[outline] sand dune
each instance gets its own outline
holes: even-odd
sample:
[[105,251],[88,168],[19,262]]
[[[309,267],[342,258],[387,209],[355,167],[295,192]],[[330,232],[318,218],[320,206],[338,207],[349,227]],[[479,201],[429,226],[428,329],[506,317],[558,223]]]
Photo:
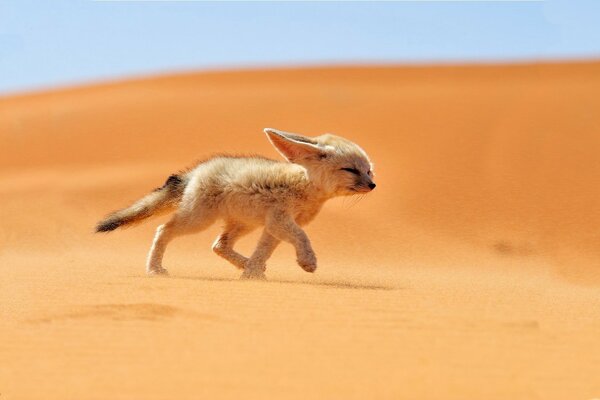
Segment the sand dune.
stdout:
[[[600,62],[495,66],[326,68],[219,72],[159,77],[0,98],[0,318],[0,397],[9,399],[206,398],[573,399],[600,398],[600,242],[599,238],[600,170]],[[310,134],[336,132],[362,144],[376,164],[378,189],[358,202],[352,199],[332,200],[308,230],[320,261],[316,275],[305,274],[295,263],[291,247],[281,245],[268,267],[269,282],[239,282],[237,271],[209,250],[219,226],[194,236],[179,239],[169,247],[165,262],[172,275],[168,280],[144,277],[144,259],[159,218],[137,228],[100,236],[91,233],[97,219],[160,185],[169,174],[215,152],[252,153],[278,157],[261,132],[267,126]],[[251,252],[256,234],[240,243],[241,252]]]

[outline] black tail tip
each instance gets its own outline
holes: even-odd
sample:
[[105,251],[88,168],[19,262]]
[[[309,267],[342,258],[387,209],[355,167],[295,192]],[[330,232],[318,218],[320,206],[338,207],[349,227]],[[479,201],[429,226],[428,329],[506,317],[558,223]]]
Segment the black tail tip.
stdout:
[[96,232],[107,232],[112,231],[116,229],[120,226],[121,226],[121,222],[119,221],[101,221],[96,227]]

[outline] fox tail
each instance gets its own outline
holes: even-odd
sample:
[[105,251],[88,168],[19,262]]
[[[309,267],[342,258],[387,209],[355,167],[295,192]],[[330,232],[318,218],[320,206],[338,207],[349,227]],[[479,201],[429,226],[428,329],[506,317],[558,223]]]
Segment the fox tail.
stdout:
[[171,175],[166,181],[164,185],[156,189],[133,204],[126,208],[114,212],[110,214],[96,225],[96,232],[109,232],[121,227],[133,225],[153,216],[159,215],[169,211],[176,207],[181,199],[187,182],[185,178],[179,175]]

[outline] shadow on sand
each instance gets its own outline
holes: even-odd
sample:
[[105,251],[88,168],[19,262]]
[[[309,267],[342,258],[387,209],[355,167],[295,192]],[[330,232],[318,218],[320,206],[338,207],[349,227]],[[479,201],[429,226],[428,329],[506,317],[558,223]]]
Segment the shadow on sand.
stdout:
[[[345,289],[374,290],[398,290],[403,288],[389,286],[385,286],[373,284],[336,281],[307,281],[297,280],[275,279],[269,279],[257,282],[289,284],[295,284],[311,286],[319,286],[328,288]],[[168,279],[176,279],[195,280],[206,281],[229,282],[239,282],[243,283],[248,281],[235,278],[216,277],[198,276],[169,276]]]

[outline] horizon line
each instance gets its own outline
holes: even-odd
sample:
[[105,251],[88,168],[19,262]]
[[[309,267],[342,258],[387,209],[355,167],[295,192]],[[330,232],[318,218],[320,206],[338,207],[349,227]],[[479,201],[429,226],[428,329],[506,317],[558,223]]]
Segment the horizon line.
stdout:
[[[121,74],[108,77],[101,77],[96,79],[82,80],[53,85],[42,85],[35,88],[28,88],[4,91],[0,90],[0,101],[10,98],[30,96],[61,91],[67,91],[99,86],[107,86],[122,83],[200,74],[235,73],[270,71],[283,71],[321,69],[399,68],[430,68],[507,67],[517,67],[538,65],[585,64],[600,63],[600,54],[592,57],[538,58],[524,58],[504,60],[480,60],[476,61],[466,60],[460,61],[456,60],[440,61],[407,61],[399,62],[391,61],[327,62],[285,63],[251,64],[243,66],[202,67],[194,68],[176,68],[129,74]],[[93,0],[97,1],[113,1],[111,0]]]

